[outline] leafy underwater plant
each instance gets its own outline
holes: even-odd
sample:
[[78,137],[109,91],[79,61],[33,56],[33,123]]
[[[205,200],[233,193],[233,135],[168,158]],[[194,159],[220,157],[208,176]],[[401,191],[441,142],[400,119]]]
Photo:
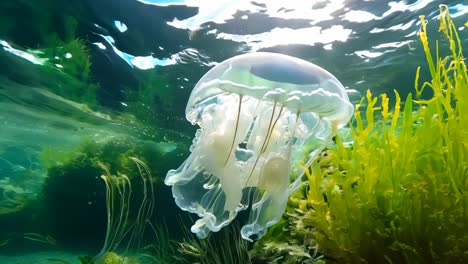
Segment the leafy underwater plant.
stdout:
[[[85,24],[84,17],[86,16],[81,1],[73,1],[66,3],[55,0],[45,0],[40,2],[27,0],[14,1],[9,0],[0,2],[0,34],[2,41],[2,45],[7,45],[5,50],[15,50],[11,46],[18,48],[21,53],[21,49],[25,49],[27,55],[40,65],[24,65],[8,58],[2,57],[8,67],[3,67],[0,72],[20,83],[43,87],[67,99],[86,104],[92,108],[96,108],[98,103],[96,98],[99,86],[91,76],[91,57],[86,36],[80,35],[79,31]],[[28,19],[24,21],[16,19],[18,17],[27,17]]]
[[[321,251],[331,262],[348,263],[466,263],[468,259],[468,76],[459,35],[446,6],[440,5],[440,29],[447,42],[451,53],[441,58],[437,44],[435,60],[432,55],[428,40],[424,16],[420,17],[422,25],[419,34],[426,57],[432,80],[419,85],[419,67],[417,71],[415,85],[415,101],[411,92],[406,98],[403,109],[400,108],[400,95],[395,91],[394,109],[391,109],[390,99],[386,94],[376,97],[369,91],[361,103],[356,105],[355,118],[350,126],[353,144],[344,143],[340,136],[336,136],[336,144],[329,146],[309,168],[302,164],[308,178],[308,187],[305,194],[306,199],[297,203],[301,221],[313,230],[313,238]],[[433,93],[430,99],[423,98],[423,92],[428,89]],[[363,117],[360,110],[363,103],[367,103]]]
[[[303,213],[296,209],[295,212],[290,212],[284,214],[280,222],[269,229],[266,235],[254,243],[252,249],[248,250],[253,263],[290,264],[320,264],[325,263],[324,256],[318,251],[318,247],[313,238],[314,234],[314,230],[308,220],[303,218]],[[288,209],[290,211],[293,206],[290,203]]]
[[[126,137],[113,137],[102,142],[86,141],[75,149],[45,149],[41,156],[42,163],[49,166],[48,175],[39,202],[42,213],[39,218],[44,222],[45,228],[58,242],[62,246],[68,246],[85,245],[91,248],[102,247],[102,255],[107,252],[123,253],[131,255],[143,253],[146,244],[152,236],[146,228],[149,223],[148,218],[158,229],[159,223],[156,218],[149,218],[154,208],[158,207],[156,195],[162,195],[155,190],[162,191],[159,187],[162,181],[158,177],[165,165],[158,163],[163,157],[167,158],[166,162],[170,164],[165,147],[146,141],[134,141]],[[94,256],[89,259],[95,261]],[[130,158],[136,156],[140,158]]]
[[177,251],[174,256],[174,260],[176,263],[215,264],[235,264],[240,263],[247,264],[252,263],[248,251],[248,242],[242,238],[239,231],[240,229],[238,225],[232,225],[227,228],[222,230],[218,233],[209,234],[208,238],[200,239],[190,234],[186,234],[187,238],[178,243],[175,247]]

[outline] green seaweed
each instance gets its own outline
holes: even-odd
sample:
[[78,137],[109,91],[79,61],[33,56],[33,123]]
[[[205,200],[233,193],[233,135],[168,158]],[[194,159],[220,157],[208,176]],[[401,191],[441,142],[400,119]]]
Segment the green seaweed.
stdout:
[[[57,44],[51,47],[33,50],[29,49],[28,52],[44,60],[42,71],[48,72],[48,74],[39,79],[39,83],[46,87],[56,94],[73,101],[83,103],[92,108],[95,108],[97,104],[97,91],[99,86],[92,81],[91,74],[91,59],[87,45],[85,40],[79,39],[74,39],[66,43]],[[52,78],[56,83],[48,83],[50,82],[47,78]]]
[[252,263],[248,251],[248,242],[244,240],[240,237],[240,228],[236,225],[232,225],[227,228],[223,229],[218,233],[211,234],[205,239],[198,239],[192,234],[187,234],[183,240],[177,244],[176,248],[177,252],[174,257],[177,263],[181,263],[216,264],[234,264],[243,263],[247,264]]
[[[269,229],[266,235],[254,243],[253,247],[249,252],[253,263],[303,264],[316,264],[323,263],[323,255],[319,253],[317,245],[313,239],[314,233],[313,227],[309,220],[304,218],[304,213],[296,209],[286,213],[280,221]],[[290,203],[289,209],[299,206],[294,201],[294,205]]]
[[[95,259],[100,259],[109,252],[116,251],[126,239],[125,254],[130,250],[139,249],[145,230],[146,225],[150,222],[150,218],[154,210],[154,191],[153,182],[150,170],[146,164],[137,158],[133,157],[128,158],[134,162],[138,169],[138,173],[140,176],[140,189],[134,188],[137,182],[135,177],[129,177],[124,174],[112,174],[107,167],[102,163],[98,163],[105,173],[100,177],[104,180],[106,187],[106,198],[107,220],[106,236],[103,247],[98,255]],[[140,193],[137,204],[131,199],[134,195],[135,190]],[[132,203],[139,205],[133,208]],[[136,210],[131,210],[135,208],[139,208]],[[133,212],[133,218],[130,217]]]
[[[370,91],[356,107],[354,119],[351,125],[352,144],[345,144],[338,135],[334,144],[328,147],[310,168],[304,168],[308,177],[305,199],[296,203],[299,213],[296,214],[313,234],[312,240],[317,244],[321,253],[328,257],[328,262],[349,263],[466,263],[468,259],[468,78],[459,35],[446,6],[440,5],[440,30],[451,51],[445,56],[440,55],[437,42],[434,57],[429,45],[424,16],[420,19],[422,26],[419,35],[426,57],[432,80],[419,85],[419,67],[416,76],[414,96],[409,93],[401,109],[399,93],[395,91],[395,101],[391,104],[388,95],[373,96]],[[428,99],[421,97],[426,89],[431,89],[432,97]],[[361,113],[362,104],[367,105]]]
[[[66,43],[60,43],[48,48],[22,50],[17,48],[15,52],[20,52],[25,55],[18,56],[4,50],[0,50],[0,59],[9,67],[4,67],[0,69],[0,74],[9,79],[21,85],[26,85],[29,89],[32,87],[50,91],[62,97],[80,103],[87,105],[83,107],[97,108],[97,98],[96,94],[99,87],[94,81],[90,74],[91,60],[89,52],[85,41],[80,39],[76,39]],[[34,63],[21,57],[26,55],[36,62]],[[6,81],[2,78],[2,85],[8,85]]]
[[[144,194],[144,186],[148,188],[158,188],[162,183],[160,176],[165,167],[160,165],[160,161],[165,154],[156,144],[148,142],[136,142],[129,138],[112,138],[102,142],[86,141],[76,149],[66,150],[47,148],[41,153],[41,161],[48,169],[48,174],[43,187],[39,202],[42,206],[44,215],[40,217],[45,223],[45,228],[61,243],[67,245],[93,239],[98,245],[105,236],[103,228],[106,224],[106,183],[109,183],[108,187],[114,190],[111,198],[116,206],[113,212],[114,217],[122,207],[133,208],[128,219],[124,222],[129,223],[136,219],[141,227],[143,219],[138,214]],[[139,156],[144,163],[149,164],[148,173],[153,176],[143,181],[140,176],[140,171],[131,157]],[[119,188],[131,188],[132,192],[131,197],[124,197],[130,200],[122,205],[118,204],[120,200]],[[117,175],[127,175],[131,185],[122,186],[117,184]],[[142,237],[138,230],[132,239],[136,241]],[[107,181],[103,182],[101,176],[105,172]],[[115,245],[104,251],[116,250]],[[106,171],[99,165],[105,164]],[[126,226],[115,234],[123,230],[128,230]],[[116,237],[113,241],[122,240]],[[123,244],[124,249],[127,244]]]
[[415,89],[414,94],[409,94],[403,104],[397,91],[392,99],[385,94],[375,96],[369,91],[356,108],[354,119],[346,133],[339,133],[334,142],[324,150],[308,169],[302,164],[308,179],[289,199],[287,210],[280,222],[271,228],[265,236],[255,244],[249,254],[265,263],[465,263],[468,259],[468,123],[468,84],[467,69],[462,53],[462,47],[456,27],[450,18],[447,6],[441,5],[440,25],[439,29],[448,47],[448,55],[442,56],[438,41],[435,49],[430,50],[426,28],[427,22],[421,17],[422,26],[419,35],[431,75],[431,80],[420,84],[419,75],[421,68],[416,70]]
[[75,39],[78,25],[77,18],[81,3],[78,1],[73,1],[66,3],[61,1],[55,0],[36,1],[32,0],[5,0],[0,2],[0,36],[8,41],[12,41],[20,45],[32,48],[42,48],[54,46],[58,43],[66,43]]
[[167,76],[162,71],[157,69],[143,70],[135,69],[132,73],[137,82],[135,85],[129,86],[124,85],[125,97],[124,101],[126,105],[125,111],[132,114],[144,124],[162,126],[167,128],[175,125],[172,123],[180,121],[174,117],[174,110],[177,103],[180,103],[181,98],[176,96],[177,90],[174,90],[173,85],[169,84]]
[[7,76],[13,76],[18,82],[36,86],[37,85],[45,87],[58,95],[73,101],[86,104],[92,108],[96,108],[96,93],[98,86],[90,77],[91,60],[86,41],[78,34],[79,26],[83,26],[82,3],[78,1],[65,2],[56,0],[35,1],[29,0],[5,0],[0,3],[0,39],[4,40],[16,49],[25,50],[39,61],[41,65],[24,65],[9,58],[2,58],[2,60],[7,59],[5,64],[10,66],[1,71]]
[[150,222],[149,225],[154,233],[154,242],[150,243],[143,248],[144,249],[140,255],[142,259],[148,260],[155,264],[161,264],[174,263],[175,259],[174,257],[175,251],[174,241],[170,238],[170,234],[166,224],[164,223],[161,225],[153,226]]

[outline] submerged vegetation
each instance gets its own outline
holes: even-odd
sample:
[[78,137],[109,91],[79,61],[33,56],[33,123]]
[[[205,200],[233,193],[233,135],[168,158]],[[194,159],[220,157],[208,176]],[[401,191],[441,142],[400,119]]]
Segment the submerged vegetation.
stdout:
[[177,243],[175,247],[177,252],[174,258],[176,263],[187,264],[197,263],[198,264],[237,264],[239,263],[248,264],[252,263],[248,251],[248,242],[241,237],[239,225],[232,225],[227,228],[222,229],[219,233],[210,234],[206,239],[199,239],[193,235],[188,234],[186,239]]
[[[399,93],[391,97],[385,94],[375,96],[369,91],[355,108],[355,115],[350,127],[350,140],[340,133],[309,168],[301,164],[307,176],[306,182],[290,199],[287,210],[281,221],[269,229],[268,233],[249,250],[249,262],[256,263],[464,263],[468,260],[468,78],[459,35],[446,6],[441,6],[440,30],[447,44],[450,53],[444,57],[439,50],[439,42],[435,48],[430,48],[426,28],[427,22],[421,17],[422,26],[419,35],[427,60],[432,80],[421,83],[419,79],[420,67],[416,71],[415,92],[408,94],[403,103]],[[210,247],[210,242],[187,241],[182,243],[179,252],[192,257],[194,262],[205,263],[202,248]],[[240,240],[235,248],[245,250]],[[224,250],[212,247],[216,252]]]
[[[134,157],[129,158],[136,164],[141,179],[139,183],[141,188],[137,189],[139,198],[136,203],[132,199],[132,192],[136,192],[132,186],[132,182],[135,186],[136,181],[135,176],[130,178],[123,174],[118,173],[114,176],[103,163],[98,163],[105,173],[100,177],[104,180],[106,187],[106,198],[107,220],[106,234],[103,247],[95,258],[95,263],[107,263],[104,259],[108,258],[109,254],[123,248],[123,254],[127,254],[132,250],[136,250],[140,248],[146,226],[150,221],[154,208],[154,192],[153,181],[150,170],[144,162]],[[138,209],[133,211],[132,203],[138,205]]]
[[[18,45],[26,48],[29,54],[29,58],[35,57],[32,61],[47,66],[35,71],[30,70],[31,65],[23,65],[19,62],[12,62],[7,59],[8,64],[15,63],[14,71],[8,67],[0,71],[10,78],[22,83],[28,84],[32,86],[43,86],[60,96],[73,101],[86,104],[90,107],[96,106],[96,94],[98,87],[90,76],[91,60],[86,41],[79,36],[79,19],[82,15],[82,3],[78,1],[65,2],[57,0],[46,0],[36,5],[34,1],[27,0],[13,1],[8,0],[0,2],[0,30],[1,38],[7,42],[13,42],[13,48]],[[20,17],[27,17],[27,20],[12,19],[12,15]],[[38,71],[42,72],[38,74],[34,74]]]
[[[149,142],[135,142],[130,138],[114,138],[101,142],[88,141],[70,152],[60,152],[45,148],[41,156],[42,163],[47,164],[48,168],[48,175],[40,198],[43,205],[45,214],[42,218],[49,219],[47,226],[50,231],[59,241],[66,244],[102,235],[103,239],[105,235],[101,228],[108,226],[107,242],[104,251],[116,250],[123,236],[127,235],[128,243],[135,245],[136,241],[141,240],[144,225],[154,209],[155,189],[160,187],[163,179],[157,178],[161,176],[166,165],[160,163],[161,159],[170,157],[164,148],[157,144]],[[75,226],[70,231],[70,225]],[[129,223],[133,223],[131,228]]]
[[[0,216],[32,215],[21,238],[51,246],[68,246],[91,241],[93,249],[104,245],[97,256],[79,258],[84,263],[150,263],[386,263],[468,263],[468,74],[462,47],[462,40],[445,6],[441,6],[440,29],[445,41],[434,44],[428,40],[425,20],[422,16],[419,35],[426,58],[431,80],[426,82],[419,80],[421,69],[417,68],[414,92],[403,98],[399,93],[375,95],[369,91],[355,108],[355,115],[350,127],[350,141],[339,134],[310,167],[301,164],[307,177],[303,185],[289,200],[287,211],[280,222],[270,228],[267,234],[253,245],[241,239],[237,228],[229,227],[203,240],[187,235],[175,238],[163,221],[155,219],[176,215],[157,207],[159,193],[161,178],[172,165],[167,163],[178,163],[184,158],[171,141],[164,137],[164,142],[134,141],[134,137],[105,139],[101,142],[89,141],[72,150],[62,151],[55,148],[43,148],[38,158],[48,173],[39,196],[28,189],[27,183],[40,177],[38,168],[17,167],[8,160],[0,160],[12,175],[0,179]],[[36,40],[33,45],[13,34],[10,39],[30,48],[28,52],[45,61],[45,67],[39,69],[25,61],[14,61],[13,56],[0,49],[0,59],[16,66],[0,70],[11,81],[21,81],[25,86],[45,87],[48,91],[79,103],[84,108],[98,106],[100,84],[92,75],[89,43],[76,35],[78,21],[71,16],[48,18],[47,5],[34,12],[43,15],[33,19],[48,21],[32,29]],[[156,127],[180,101],[169,85],[162,87],[169,79],[150,72],[135,72],[138,87],[123,86],[126,105],[121,115],[128,121],[138,120]],[[30,25],[0,23],[0,32],[15,32]],[[64,23],[61,32],[51,32],[55,20]],[[8,246],[11,238],[3,232],[0,247]],[[162,140],[163,136],[149,131],[147,138]],[[22,0],[19,4],[32,8],[32,1]],[[0,4],[1,7],[15,8],[11,1]],[[449,53],[445,56],[438,47],[448,47]],[[12,20],[4,16],[0,21]],[[9,81],[0,88],[9,87]]]
[[[439,53],[439,44],[430,49],[424,16],[420,18],[422,25],[419,35],[426,57],[432,80],[420,84],[418,67],[416,76],[414,97],[410,92],[401,108],[400,95],[395,91],[393,103],[386,94],[375,96],[369,91],[356,107],[354,120],[350,126],[353,143],[346,143],[338,135],[335,140],[308,169],[302,164],[307,176],[307,186],[291,198],[290,217],[295,223],[287,236],[301,234],[305,244],[314,244],[327,261],[333,263],[466,263],[468,256],[468,77],[459,35],[446,6],[440,6],[440,30],[448,44],[450,52],[446,57]],[[431,98],[424,98],[425,92],[430,92]],[[310,247],[307,253],[313,252],[314,247]]]

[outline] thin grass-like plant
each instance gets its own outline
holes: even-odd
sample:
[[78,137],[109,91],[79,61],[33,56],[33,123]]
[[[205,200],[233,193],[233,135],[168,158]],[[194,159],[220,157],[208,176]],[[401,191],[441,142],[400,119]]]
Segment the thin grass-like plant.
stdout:
[[178,243],[177,248],[177,253],[175,257],[177,263],[184,263],[191,264],[195,263],[200,264],[240,264],[238,263],[249,264],[251,261],[248,252],[248,242],[241,238],[238,225],[231,225],[227,228],[223,229],[218,233],[211,234],[205,239],[199,239],[192,234],[187,234],[183,241]]
[[174,253],[175,248],[173,242],[169,236],[169,230],[167,229],[167,225],[164,224],[155,226],[150,222],[148,220],[148,224],[154,233],[155,237],[155,243],[150,244],[144,247],[145,252],[140,255],[152,261],[149,263],[160,264],[166,264],[175,262]]
[[[154,188],[149,169],[144,162],[134,157],[129,157],[137,166],[139,172],[142,191],[141,198],[138,202],[139,206],[135,213],[131,213],[133,208],[131,204],[136,202],[132,198],[132,192],[135,185],[132,185],[132,180],[124,174],[117,173],[116,175],[112,174],[105,164],[99,162],[99,166],[103,169],[104,173],[101,177],[104,181],[106,185],[107,224],[105,241],[101,250],[94,259],[94,261],[98,260],[104,256],[109,252],[116,252],[120,250],[124,256],[130,251],[140,249],[145,229],[154,210]],[[126,241],[126,246],[122,248],[123,241]]]

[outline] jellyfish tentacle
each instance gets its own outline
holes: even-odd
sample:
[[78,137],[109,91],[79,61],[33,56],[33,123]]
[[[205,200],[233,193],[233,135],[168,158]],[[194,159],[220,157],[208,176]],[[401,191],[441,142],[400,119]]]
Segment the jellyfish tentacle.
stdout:
[[297,127],[298,122],[300,114],[301,114],[300,110],[297,110],[296,115],[295,123],[291,133],[291,136],[288,143],[288,153],[291,153],[292,144],[295,134]]
[[281,116],[284,106],[281,106],[281,108],[275,120],[273,122],[276,105],[276,100],[275,103],[273,107],[272,113],[269,124],[267,133],[265,137],[265,139],[259,152],[245,184],[245,186],[247,186],[255,169],[258,162],[263,153],[265,153],[265,152],[267,148],[272,134],[277,122]]
[[267,135],[265,136],[265,140],[264,140],[256,159],[251,170],[247,179],[244,187],[247,186],[254,171],[261,155],[267,141],[268,136],[270,132],[271,125],[272,125],[276,108],[277,103],[275,100],[273,107],[271,116],[269,122],[267,130]]
[[273,107],[271,117],[269,121],[269,124],[267,129],[267,133],[265,137],[265,139],[263,143],[258,156],[260,156],[263,152],[265,148],[265,146],[267,142],[268,137],[270,133],[270,131],[272,131],[271,127],[273,122],[274,116],[276,109],[277,102],[275,100]]
[[234,134],[230,149],[228,153],[228,155],[225,161],[223,166],[226,166],[227,163],[232,153],[232,152],[235,142],[237,134],[239,123],[241,111],[241,107],[242,103],[243,95],[240,94],[239,96],[239,100],[237,116],[235,128]]
[[[265,145],[267,141],[268,136],[270,132],[270,131],[273,121],[276,108],[277,103],[275,100],[273,107],[271,116],[269,122],[267,130],[267,135],[266,133],[265,140],[263,142],[259,152],[258,157],[260,156],[262,152],[265,147]],[[255,163],[256,165],[256,162]],[[255,168],[255,165],[254,166]]]
[[[206,206],[206,209],[209,209],[214,207],[217,202],[217,200],[220,198],[221,192],[219,189],[215,192],[215,196],[210,200]],[[213,177],[215,176],[210,176]]]
[[282,106],[278,115],[273,124],[273,125],[270,130],[268,134],[267,132],[267,141],[260,153],[260,155],[264,153],[266,150],[269,144],[273,130],[275,127],[277,122],[281,116],[284,109],[284,106]]

